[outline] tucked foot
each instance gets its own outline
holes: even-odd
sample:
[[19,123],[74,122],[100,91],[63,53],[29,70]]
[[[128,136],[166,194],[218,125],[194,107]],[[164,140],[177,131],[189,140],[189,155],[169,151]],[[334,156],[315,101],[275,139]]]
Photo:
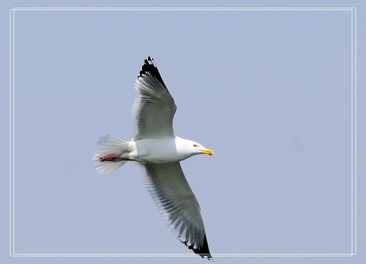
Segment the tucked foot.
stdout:
[[108,154],[108,155],[101,157],[99,157],[99,161],[103,162],[104,161],[115,161],[119,156],[120,155],[112,154]]

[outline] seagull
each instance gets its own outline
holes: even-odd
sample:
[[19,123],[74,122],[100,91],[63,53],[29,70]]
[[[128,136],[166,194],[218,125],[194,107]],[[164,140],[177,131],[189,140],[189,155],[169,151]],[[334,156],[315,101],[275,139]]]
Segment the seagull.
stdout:
[[153,59],[148,56],[144,63],[135,83],[135,88],[138,94],[134,105],[133,112],[136,128],[136,133],[133,139],[126,141],[107,135],[101,136],[97,144],[97,149],[93,158],[97,172],[102,174],[109,173],[117,169],[128,161],[134,161],[141,165],[144,176],[144,181],[149,193],[160,211],[165,217],[169,226],[177,235],[180,241],[203,258],[212,259],[209,249],[203,221],[200,212],[200,206],[184,175],[180,162],[194,155],[201,154],[213,155],[214,151],[206,148],[199,143],[194,141],[175,136],[173,129],[173,119],[177,107],[163,80]]

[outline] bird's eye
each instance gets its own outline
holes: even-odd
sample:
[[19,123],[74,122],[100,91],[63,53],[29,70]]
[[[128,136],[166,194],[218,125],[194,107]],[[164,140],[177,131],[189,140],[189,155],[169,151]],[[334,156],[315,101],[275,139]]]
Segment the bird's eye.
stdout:
[[194,147],[198,147],[198,145],[197,144],[193,144]]

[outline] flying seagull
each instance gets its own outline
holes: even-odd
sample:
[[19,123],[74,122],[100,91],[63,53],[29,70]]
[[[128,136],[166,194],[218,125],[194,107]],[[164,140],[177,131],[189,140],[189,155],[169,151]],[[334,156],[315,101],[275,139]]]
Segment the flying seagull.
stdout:
[[213,151],[194,141],[175,136],[173,129],[173,118],[176,111],[176,105],[161,76],[153,59],[148,57],[145,61],[135,83],[135,88],[138,92],[133,111],[136,127],[136,134],[134,138],[127,142],[109,135],[102,136],[97,144],[97,149],[93,159],[98,173],[108,173],[115,170],[128,161],[134,161],[139,163],[143,169],[145,183],[150,194],[160,211],[166,218],[170,227],[177,235],[181,242],[203,258],[211,259],[204,226],[200,211],[200,206],[185,177],[179,162],[197,154],[203,154],[214,155]]

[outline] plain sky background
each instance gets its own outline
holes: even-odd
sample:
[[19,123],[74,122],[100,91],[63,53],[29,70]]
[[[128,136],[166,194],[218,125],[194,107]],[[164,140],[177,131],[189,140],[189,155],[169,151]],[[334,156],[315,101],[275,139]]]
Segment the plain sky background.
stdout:
[[[178,107],[174,123],[175,133],[179,136],[195,140],[216,151],[216,156],[196,156],[181,163],[187,178],[200,203],[210,248],[214,257],[215,253],[347,253],[351,251],[351,17],[348,11],[263,12],[257,11],[224,12],[36,12],[16,11],[15,48],[15,149],[16,253],[190,253],[171,232],[146,191],[140,169],[133,163],[125,165],[111,175],[100,175],[95,172],[91,158],[99,135],[106,133],[128,140],[134,135],[131,111],[135,93],[133,86],[144,59],[148,56],[154,57],[160,72]],[[196,264],[202,260],[198,257],[185,260]],[[8,99],[8,89],[2,89],[3,96]]]

